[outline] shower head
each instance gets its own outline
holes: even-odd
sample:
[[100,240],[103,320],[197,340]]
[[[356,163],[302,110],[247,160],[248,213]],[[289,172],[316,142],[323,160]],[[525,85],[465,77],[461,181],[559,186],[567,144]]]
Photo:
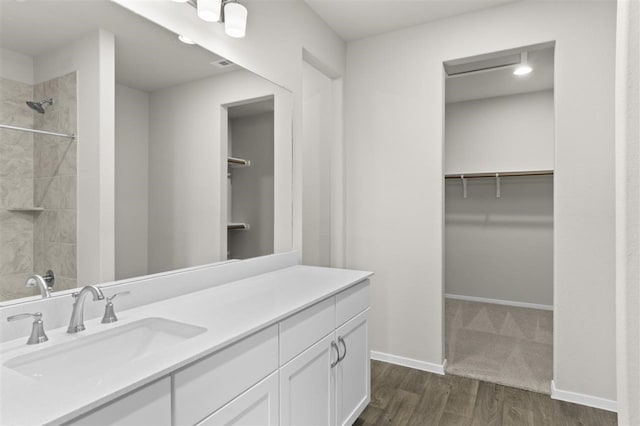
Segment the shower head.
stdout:
[[44,115],[45,109],[43,108],[47,105],[51,105],[54,103],[53,98],[49,98],[43,100],[39,102],[31,101],[27,101],[26,104],[32,109]]

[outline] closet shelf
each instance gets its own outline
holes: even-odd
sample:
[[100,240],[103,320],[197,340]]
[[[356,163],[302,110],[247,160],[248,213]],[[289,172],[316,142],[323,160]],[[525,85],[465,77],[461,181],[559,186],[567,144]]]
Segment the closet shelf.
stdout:
[[228,157],[227,161],[229,166],[234,167],[249,167],[250,165],[250,160],[241,159],[241,158]]
[[229,223],[227,226],[227,230],[248,230],[250,229],[250,225],[245,223]]
[[525,171],[520,171],[498,172],[467,173],[447,174],[445,175],[445,179],[451,179],[472,178],[492,178],[499,177],[522,176],[540,176],[553,175],[555,171],[551,170],[529,170]]
[[21,212],[40,212],[44,211],[44,208],[40,207],[11,207],[13,208],[9,208],[5,209],[8,211]]

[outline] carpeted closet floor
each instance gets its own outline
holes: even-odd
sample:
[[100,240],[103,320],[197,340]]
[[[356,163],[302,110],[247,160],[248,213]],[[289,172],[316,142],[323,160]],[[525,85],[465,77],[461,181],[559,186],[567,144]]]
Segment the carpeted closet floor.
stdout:
[[445,306],[446,357],[447,361],[446,373],[467,377],[514,387],[541,393],[549,394],[552,371],[553,314],[549,311],[483,303],[446,299]]

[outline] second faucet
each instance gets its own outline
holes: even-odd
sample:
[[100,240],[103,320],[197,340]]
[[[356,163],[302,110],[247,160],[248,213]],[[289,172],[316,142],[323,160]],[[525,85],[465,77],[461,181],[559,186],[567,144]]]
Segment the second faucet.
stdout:
[[66,333],[74,334],[85,329],[83,318],[84,306],[86,297],[90,292],[93,296],[93,300],[103,300],[104,296],[100,288],[92,285],[89,285],[84,287],[78,292],[71,294],[76,299],[73,305],[73,309],[70,322]]

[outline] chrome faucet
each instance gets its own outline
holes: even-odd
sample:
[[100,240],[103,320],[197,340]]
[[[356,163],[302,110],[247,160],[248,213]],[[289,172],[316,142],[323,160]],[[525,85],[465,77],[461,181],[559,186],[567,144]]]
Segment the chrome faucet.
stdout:
[[103,300],[104,296],[100,288],[92,285],[89,285],[84,287],[78,292],[72,294],[75,300],[71,317],[67,332],[73,334],[85,330],[83,318],[84,304],[86,297],[89,293],[92,293],[94,301],[99,300]]
[[38,287],[40,291],[42,298],[51,298],[51,288],[50,283],[53,283],[53,274],[50,270],[44,277],[40,275],[36,274],[29,276],[26,281],[25,286],[28,287]]

